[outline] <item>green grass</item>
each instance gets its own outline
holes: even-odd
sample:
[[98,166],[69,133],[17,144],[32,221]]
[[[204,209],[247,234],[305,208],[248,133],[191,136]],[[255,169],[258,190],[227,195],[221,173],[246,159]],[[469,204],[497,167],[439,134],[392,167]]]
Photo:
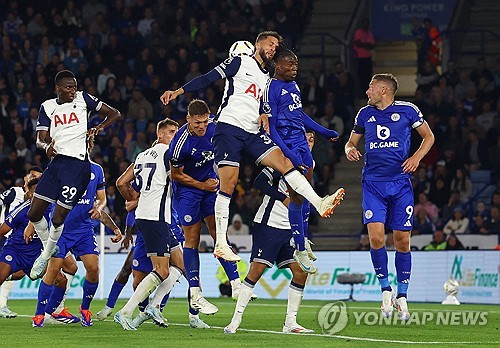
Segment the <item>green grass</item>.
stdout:
[[[276,300],[259,300],[248,305],[241,326],[236,335],[225,335],[221,329],[230,322],[235,303],[228,299],[216,299],[210,300],[219,307],[219,311],[215,316],[201,316],[213,328],[206,330],[195,330],[188,327],[186,300],[174,299],[167,304],[164,314],[171,324],[169,328],[161,328],[146,322],[136,332],[126,332],[110,318],[103,322],[95,321],[92,328],[82,328],[80,324],[66,325],[52,325],[36,329],[31,327],[31,317],[34,312],[36,300],[9,300],[9,307],[21,315],[17,318],[11,319],[0,318],[0,346],[13,347],[26,346],[97,347],[149,347],[163,346],[176,347],[244,347],[248,346],[273,347],[339,347],[401,346],[406,342],[412,345],[424,346],[439,345],[458,347],[486,345],[500,345],[500,306],[476,305],[462,305],[458,307],[443,306],[438,304],[418,304],[410,303],[410,310],[421,319],[424,312],[436,314],[450,311],[487,311],[487,325],[477,326],[456,325],[452,326],[436,325],[436,319],[425,325],[411,324],[402,326],[397,320],[395,325],[356,325],[354,312],[368,312],[379,313],[379,304],[363,302],[347,303],[349,318],[347,327],[335,335],[323,334],[317,318],[320,308],[328,302],[320,301],[304,301],[298,316],[299,323],[306,327],[314,329],[317,333],[310,335],[286,335],[280,334],[286,311],[286,301]],[[92,304],[92,309],[95,314],[104,305],[104,301],[95,300]],[[67,304],[73,312],[77,311],[79,302],[71,299]],[[125,301],[119,301],[116,308],[121,308]]]

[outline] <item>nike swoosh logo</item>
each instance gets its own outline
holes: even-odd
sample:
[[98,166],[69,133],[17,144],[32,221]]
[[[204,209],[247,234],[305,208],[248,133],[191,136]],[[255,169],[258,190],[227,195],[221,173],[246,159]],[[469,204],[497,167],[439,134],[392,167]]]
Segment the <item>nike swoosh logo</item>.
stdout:
[[308,270],[310,270],[310,267],[305,266],[302,262],[300,263],[303,269],[307,271]]
[[248,73],[246,73],[247,76],[254,76]]

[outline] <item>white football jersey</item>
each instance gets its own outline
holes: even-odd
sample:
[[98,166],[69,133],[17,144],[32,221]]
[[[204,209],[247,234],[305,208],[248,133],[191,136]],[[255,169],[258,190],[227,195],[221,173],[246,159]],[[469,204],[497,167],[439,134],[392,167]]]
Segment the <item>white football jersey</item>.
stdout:
[[[286,230],[290,230],[291,228],[288,215],[288,208],[280,201],[274,199],[267,195],[264,195],[263,200],[254,218],[254,222],[269,226],[275,228]],[[287,186],[282,177],[280,175],[278,186],[278,191],[284,194],[288,197],[289,195]],[[275,180],[272,175],[274,169],[267,167],[262,172],[267,175],[269,179],[269,185],[273,186]]]
[[102,105],[101,101],[95,97],[88,94],[86,92],[78,91],[73,101],[61,104],[57,104],[57,98],[51,99],[43,102],[40,108],[37,125],[37,131],[43,130],[50,131],[50,136],[55,142],[54,147],[58,154],[64,155],[76,158],[84,161],[87,157],[87,148],[86,135],[88,128],[88,117],[91,110],[99,111]]
[[270,80],[269,73],[264,69],[260,65],[254,57],[246,56],[229,58],[215,68],[222,78],[226,78],[223,98],[218,113],[218,121],[236,126],[246,131],[254,134],[259,132],[258,121],[260,105],[261,100],[267,84]]
[[169,183],[169,167],[168,152],[169,146],[165,144],[159,143],[137,155],[134,165],[134,173],[137,179],[136,182],[140,189],[140,193],[138,205],[136,212],[136,219],[171,222],[171,191]]
[[0,196],[0,208],[1,212],[0,217],[0,223],[3,223],[5,221],[5,217],[11,212],[18,206],[25,201],[25,193],[22,187],[15,186],[3,192]]

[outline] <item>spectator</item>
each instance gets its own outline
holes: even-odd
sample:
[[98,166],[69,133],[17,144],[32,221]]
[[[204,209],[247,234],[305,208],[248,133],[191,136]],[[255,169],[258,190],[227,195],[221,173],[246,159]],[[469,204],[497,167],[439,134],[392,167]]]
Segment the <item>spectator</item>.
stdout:
[[232,219],[232,223],[228,228],[227,232],[228,236],[237,235],[248,235],[249,233],[249,226],[243,223],[242,219],[240,214],[234,214]]
[[446,243],[446,247],[445,250],[463,250],[465,249],[463,245],[456,235],[453,232],[448,238]]
[[441,60],[442,40],[443,40],[439,31],[432,23],[431,19],[427,18],[423,21],[424,27],[427,31],[427,34],[424,40],[423,46],[424,45],[428,53],[427,59],[432,65],[436,67],[441,64]]
[[134,87],[132,98],[128,104],[128,112],[127,117],[134,119],[138,119],[140,110],[142,108],[146,110],[146,115],[149,120],[153,120],[153,109],[152,105],[144,96],[142,91],[140,87]]
[[456,174],[451,183],[451,189],[459,192],[460,196],[460,200],[463,202],[467,202],[471,196],[472,192],[472,183],[467,174],[466,170],[464,168],[460,168],[456,170]]
[[430,244],[426,246],[424,246],[422,250],[427,251],[432,251],[445,250],[447,245],[446,240],[446,235],[443,231],[439,230],[438,230],[434,232],[433,237],[433,238]]
[[454,211],[454,217],[447,222],[444,227],[443,230],[445,233],[464,234],[469,232],[469,219],[465,216],[462,208],[456,208]]
[[435,204],[433,202],[429,201],[427,195],[424,193],[420,193],[418,196],[418,203],[415,207],[415,215],[417,214],[420,209],[425,209],[427,213],[429,218],[434,222],[437,221],[439,214],[439,210]]
[[394,242],[393,233],[390,233],[386,234],[386,241],[385,246],[386,250],[391,251],[395,251],[396,249]]
[[412,235],[427,234],[432,234],[436,231],[436,227],[433,222],[429,218],[425,209],[420,209],[417,214],[415,219],[414,220],[414,224],[413,228]]
[[486,145],[484,141],[480,140],[476,131],[471,129],[468,134],[468,140],[465,142],[463,152],[464,157],[464,161],[468,170],[471,171],[487,168],[488,160],[488,153]]
[[360,86],[360,92],[362,96],[367,89],[373,74],[373,67],[372,58],[375,42],[373,34],[370,30],[370,24],[368,18],[363,18],[361,27],[356,30],[354,34],[354,50],[356,54],[358,74]]
[[362,234],[360,237],[360,239],[358,247],[356,250],[359,251],[369,251],[370,249],[370,247],[369,238],[367,234]]
[[490,210],[490,217],[485,223],[485,227],[484,231],[480,231],[481,234],[485,234],[496,235],[500,236],[500,208],[497,206],[492,206]]

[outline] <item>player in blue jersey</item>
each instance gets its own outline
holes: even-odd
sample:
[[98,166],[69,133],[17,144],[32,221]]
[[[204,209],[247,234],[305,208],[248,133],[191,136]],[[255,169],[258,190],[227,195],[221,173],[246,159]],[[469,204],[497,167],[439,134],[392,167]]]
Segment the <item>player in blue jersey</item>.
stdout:
[[37,308],[33,322],[33,326],[43,326],[43,319],[46,313],[57,319],[53,314],[63,298],[66,289],[62,290],[58,287],[53,287],[65,261],[68,257],[70,252],[81,259],[86,270],[86,274],[83,286],[83,297],[80,309],[82,326],[92,326],[92,314],[90,310],[90,305],[98,286],[98,260],[99,250],[93,228],[92,219],[98,219],[109,225],[115,234],[111,241],[116,242],[121,241],[121,233],[117,226],[110,220],[108,215],[102,212],[106,204],[104,172],[100,165],[91,161],[91,174],[89,183],[84,194],[70,212],[62,234],[58,241],[59,252],[50,259],[47,271],[42,280],[39,287]]
[[259,165],[270,166],[284,175],[289,185],[312,204],[323,218],[332,214],[339,197],[332,195],[322,198],[317,195],[307,180],[283,154],[279,147],[268,137],[268,118],[266,114],[260,114],[260,102],[269,82],[269,74],[265,67],[272,59],[283,39],[277,32],[267,31],[259,34],[256,39],[254,55],[229,58],[206,74],[195,78],[180,88],[174,91],[165,91],[160,98],[165,105],[183,93],[195,91],[206,87],[213,82],[225,78],[226,82],[223,99],[217,115],[218,119],[213,138],[215,162],[218,167],[218,173],[220,185],[215,204],[216,238],[216,245],[214,249],[214,255],[229,261],[239,261],[241,258],[233,252],[227,241],[227,232],[230,201],[238,180],[241,155],[244,150]]
[[[44,150],[51,160],[40,181],[28,214],[30,219],[34,226],[37,233],[45,244],[44,250],[35,263],[30,276],[35,279],[40,277],[45,269],[50,258],[54,252],[58,240],[63,230],[65,220],[69,212],[77,203],[85,192],[90,179],[91,167],[87,153],[87,134],[94,136],[119,118],[120,112],[85,92],[77,91],[77,83],[74,74],[67,70],[62,70],[55,76],[55,82],[57,97],[43,102],[40,108],[37,125],[37,147]],[[93,128],[88,129],[88,116],[92,110],[106,115],[105,121]],[[43,218],[43,213],[50,204],[56,202],[49,231],[47,221]]]
[[[7,240],[0,254],[0,285],[10,277],[14,280],[20,279],[25,275],[29,275],[30,270],[35,260],[39,255],[43,247],[40,239],[35,235],[31,238],[25,240],[24,231],[28,225],[29,221],[27,213],[37,184],[40,178],[35,178],[28,181],[26,185],[26,200],[20,205],[8,214],[6,220],[0,227],[0,236],[3,236],[12,230],[11,234]],[[57,281],[62,288],[66,288],[66,279],[61,273],[57,277]],[[51,209],[47,209],[44,214],[47,219]]]
[[[169,151],[171,167],[171,175],[174,187],[174,199],[173,204],[176,208],[183,231],[186,239],[183,250],[183,256],[190,293],[190,305],[204,314],[215,314],[219,309],[203,297],[200,286],[200,262],[198,250],[203,219],[215,241],[215,225],[214,208],[218,181],[214,166],[214,159],[212,139],[216,125],[210,117],[210,111],[208,106],[203,100],[192,100],[188,106],[187,124],[183,125],[172,141]],[[237,292],[241,285],[236,263],[219,258],[220,262],[227,274],[233,290],[233,297],[237,297]]]
[[[312,181],[313,168],[312,167],[313,161],[311,152],[308,147],[306,136],[306,129],[310,129],[321,135],[329,141],[337,141],[339,136],[336,131],[325,128],[314,121],[302,110],[301,95],[299,88],[295,80],[298,69],[298,58],[290,49],[283,49],[274,56],[275,66],[275,75],[269,84],[266,92],[263,97],[263,110],[269,115],[270,131],[270,137],[281,149],[286,157],[291,160],[295,168],[300,169],[305,175],[308,181]],[[306,273],[315,273],[316,269],[312,262],[316,258],[312,251],[306,232],[307,230],[304,225],[308,222],[310,207],[309,202],[294,191],[287,182],[290,198],[290,202],[288,206],[288,212],[296,250],[293,257]],[[345,193],[344,188],[339,188],[334,194],[337,198],[334,207],[339,204]]]
[[[287,187],[280,173],[266,166],[257,177],[254,184],[264,195],[262,203],[259,208],[254,219],[254,227],[252,237],[252,247],[250,268],[242,284],[239,296],[231,322],[223,329],[226,334],[234,334],[240,326],[245,309],[248,304],[255,285],[267,268],[272,268],[276,262],[278,268],[289,268],[293,273],[288,292],[288,299],[286,319],[282,329],[284,333],[309,333],[314,331],[305,328],[297,323],[297,316],[307,278],[307,274],[293,258],[294,249],[290,243],[292,233],[287,211],[291,201],[288,195]],[[307,133],[308,151],[314,146],[314,134]]]
[[[355,119],[354,127],[349,140],[345,146],[345,153],[348,161],[359,161],[363,155],[356,148],[361,138],[365,135],[365,156],[362,180],[364,222],[367,226],[370,240],[372,262],[382,289],[382,312],[387,318],[393,314],[393,292],[388,279],[388,258],[385,246],[385,226],[393,230],[394,241],[396,246],[395,263],[397,274],[398,288],[395,302],[398,310],[398,317],[402,320],[408,320],[410,316],[406,299],[411,271],[410,237],[413,223],[414,199],[410,176],[418,167],[420,162],[434,143],[434,136],[419,109],[412,103],[394,100],[398,85],[397,79],[391,74],[375,74],[372,79],[366,92],[368,99],[368,105],[360,109]],[[424,139],[416,152],[410,156],[410,141],[412,128]]]
[[[40,177],[43,171],[39,166],[33,166],[28,170],[26,175],[24,178],[24,187],[13,187],[3,192],[0,196],[0,224],[4,222],[6,216],[20,204],[26,200],[26,185],[29,180]],[[7,305],[8,296],[14,284],[13,281],[5,281],[0,287],[0,317],[13,318],[17,316],[17,314],[9,309]],[[8,234],[7,235],[0,237],[0,251],[3,246],[7,238]]]

